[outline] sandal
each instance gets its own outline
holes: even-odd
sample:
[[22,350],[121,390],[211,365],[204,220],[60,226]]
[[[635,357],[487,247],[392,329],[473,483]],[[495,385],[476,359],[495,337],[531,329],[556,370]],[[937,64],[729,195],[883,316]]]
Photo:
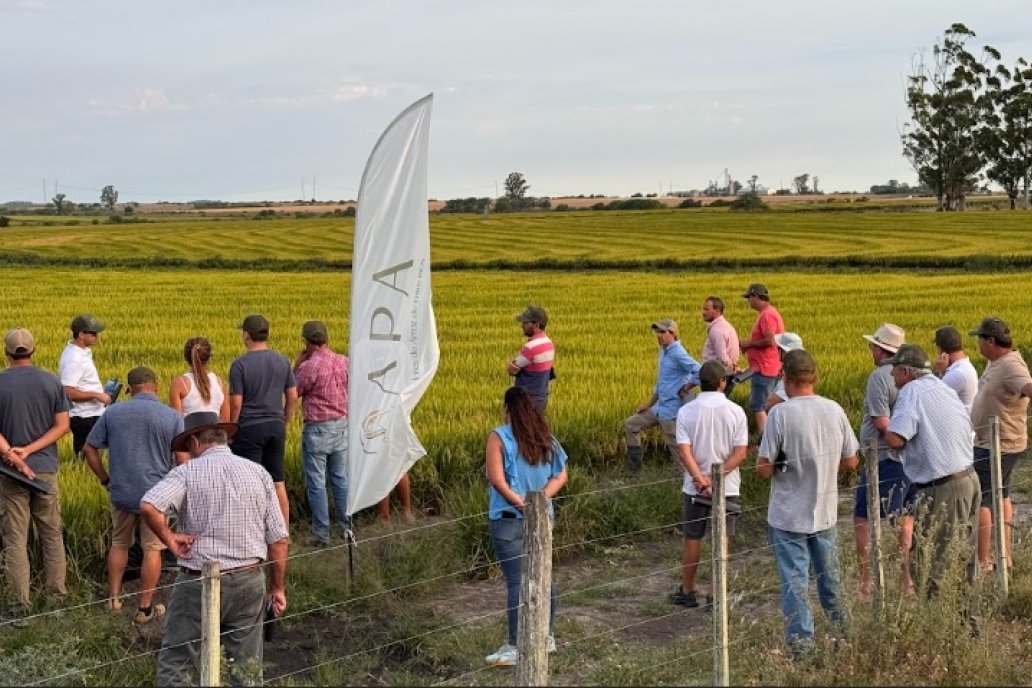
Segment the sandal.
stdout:
[[161,617],[165,614],[166,610],[165,606],[161,604],[152,604],[151,607],[146,610],[139,608],[133,618],[134,622],[141,625],[148,623],[157,617]]

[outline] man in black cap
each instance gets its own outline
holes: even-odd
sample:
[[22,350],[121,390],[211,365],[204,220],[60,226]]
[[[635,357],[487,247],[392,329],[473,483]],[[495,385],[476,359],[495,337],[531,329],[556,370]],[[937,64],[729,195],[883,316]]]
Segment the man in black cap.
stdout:
[[59,375],[71,405],[70,418],[74,453],[79,456],[90,430],[112,400],[105,392],[93,360],[92,348],[99,340],[100,333],[106,329],[105,324],[91,314],[80,314],[71,321],[70,327],[72,336],[59,358]]
[[[260,685],[263,655],[263,616],[268,606],[278,615],[286,609],[285,578],[289,534],[279,506],[276,490],[267,471],[255,463],[233,454],[226,444],[237,430],[235,423],[220,423],[216,413],[202,412],[188,415],[184,420],[185,430],[171,442],[172,451],[189,453],[191,459],[175,468],[142,497],[139,509],[148,526],[179,559],[180,571],[172,592],[157,670],[157,686],[195,684],[201,634],[200,617],[204,563],[216,562],[221,572],[221,644],[230,663],[231,683],[241,684],[256,668]],[[174,509],[178,520],[176,533],[170,530],[164,515]]]
[[781,367],[781,360],[775,336],[785,332],[785,325],[780,314],[770,302],[769,292],[763,284],[753,282],[743,295],[750,307],[757,311],[758,315],[748,338],[743,338],[740,343],[741,350],[745,352],[752,375],[750,379],[750,407],[754,413],[758,433],[762,435],[767,421],[766,404],[769,397],[774,390]]
[[269,321],[261,314],[249,314],[239,326],[247,352],[232,362],[229,374],[230,406],[230,420],[238,424],[239,429],[233,442],[233,453],[259,463],[267,469],[275,485],[284,520],[289,523],[289,505],[284,482],[284,455],[286,430],[298,405],[297,385],[291,365],[286,357],[271,350],[268,345]]
[[989,361],[979,381],[978,390],[971,408],[971,421],[975,431],[974,454],[974,465],[981,487],[981,504],[978,533],[978,559],[983,568],[990,568],[994,565],[991,554],[992,500],[989,459],[990,441],[990,417],[999,417],[1002,477],[1003,481],[1006,564],[1010,566],[1010,546],[1013,517],[1013,507],[1009,494],[1013,467],[1027,455],[1027,415],[1032,389],[1032,377],[1020,352],[1014,349],[1012,335],[1006,323],[998,317],[986,317],[969,335],[978,337],[979,351]]
[[527,340],[518,355],[508,363],[508,374],[515,376],[514,386],[525,388],[530,394],[540,409],[544,411],[547,405],[549,393],[549,383],[554,377],[554,344],[545,332],[548,322],[548,315],[544,309],[531,303],[523,312],[515,316],[515,320],[521,324],[523,333]]

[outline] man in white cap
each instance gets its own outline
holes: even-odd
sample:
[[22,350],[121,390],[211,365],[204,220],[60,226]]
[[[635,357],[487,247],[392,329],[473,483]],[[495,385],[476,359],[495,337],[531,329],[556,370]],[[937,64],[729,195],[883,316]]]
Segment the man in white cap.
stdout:
[[[905,342],[905,331],[895,324],[883,323],[874,334],[862,336],[867,342],[875,368],[869,375],[867,380],[860,434],[861,449],[865,451],[871,442],[877,442],[880,502],[880,518],[900,518],[901,588],[906,591],[912,588],[908,560],[913,530],[912,506],[915,494],[915,490],[905,474],[899,457],[886,442],[885,435],[898,395],[898,390],[892,376],[892,366],[888,361]],[[868,487],[866,470],[861,470],[859,486],[855,494],[854,517],[855,542],[859,572],[859,597],[863,602],[870,598],[871,591],[871,572],[868,554],[869,540],[867,498]]]
[[[782,360],[787,352],[804,348],[802,339],[797,333],[791,332],[785,332],[775,336],[775,343],[778,345],[779,355]],[[766,408],[768,412],[776,405],[788,400],[788,396],[785,387],[784,377],[783,372],[778,374],[778,379],[773,392],[767,399]]]
[[643,449],[640,436],[644,430],[659,425],[663,432],[663,438],[672,460],[680,466],[680,457],[676,437],[676,416],[682,404],[681,392],[684,388],[697,385],[700,366],[686,351],[678,339],[678,324],[670,318],[662,318],[651,325],[659,346],[657,382],[649,399],[637,407],[635,415],[625,419],[625,432],[628,455],[628,473],[633,476],[641,471],[643,460]]

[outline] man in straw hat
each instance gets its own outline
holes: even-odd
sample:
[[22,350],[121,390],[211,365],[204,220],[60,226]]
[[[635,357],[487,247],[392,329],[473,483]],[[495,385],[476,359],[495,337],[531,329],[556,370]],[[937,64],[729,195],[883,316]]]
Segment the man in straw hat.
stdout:
[[66,595],[66,558],[63,540],[57,479],[58,463],[57,441],[69,431],[69,404],[61,383],[54,375],[35,366],[32,359],[36,346],[32,333],[25,329],[14,329],[7,332],[4,343],[9,368],[0,373],[0,458],[27,478],[34,478],[48,485],[49,491],[40,491],[10,477],[0,475],[0,507],[7,574],[15,594],[15,614],[20,616],[29,612],[31,606],[30,587],[31,576],[28,552],[30,520],[41,544],[47,592],[60,597]]
[[[194,682],[200,645],[201,573],[204,563],[217,562],[221,571],[221,639],[233,673],[257,672],[260,683],[263,653],[262,621],[267,605],[278,615],[286,608],[285,581],[288,534],[272,480],[263,466],[233,454],[226,445],[237,429],[236,423],[220,423],[216,413],[192,413],[184,419],[185,430],[172,441],[171,450],[190,453],[191,460],[174,469],[142,497],[140,509],[147,524],[178,558],[180,569],[170,601],[157,672],[157,685],[177,685]],[[163,516],[170,509],[178,515],[177,533],[170,530]],[[267,587],[264,562],[268,562],[269,580]],[[233,676],[236,683],[243,677]]]
[[[905,331],[893,323],[884,323],[872,334],[862,336],[867,342],[874,366],[867,379],[860,433],[861,448],[865,450],[872,441],[877,442],[878,454],[880,518],[900,519],[900,539],[901,589],[909,590],[912,586],[907,559],[909,555],[913,529],[912,507],[914,496],[914,489],[907,477],[899,457],[886,443],[885,434],[899,393],[892,376],[892,365],[887,362],[905,342]],[[854,515],[855,542],[858,565],[859,589],[858,594],[861,601],[870,599],[872,579],[868,553],[869,533],[867,498],[868,488],[866,471],[861,471],[859,484],[855,494]]]

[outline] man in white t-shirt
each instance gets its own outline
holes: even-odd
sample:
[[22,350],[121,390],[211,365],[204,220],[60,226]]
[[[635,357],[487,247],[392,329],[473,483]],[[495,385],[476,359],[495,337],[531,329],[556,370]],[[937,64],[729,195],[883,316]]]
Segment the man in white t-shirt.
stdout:
[[[732,371],[719,360],[712,360],[703,364],[699,372],[700,393],[695,400],[679,409],[676,421],[676,437],[680,458],[684,468],[682,521],[684,541],[682,557],[682,583],[669,597],[670,602],[687,607],[699,606],[695,589],[696,574],[700,557],[701,543],[710,515],[711,471],[714,464],[722,462],[725,479],[725,495],[728,502],[737,505],[741,481],[739,467],[746,455],[748,440],[748,426],[744,411],[724,395],[727,377]],[[729,515],[727,519],[729,536],[734,533],[734,518]],[[699,503],[698,497],[704,498],[707,503]]]
[[944,326],[936,330],[934,340],[938,353],[934,363],[935,372],[946,385],[954,390],[970,415],[973,402],[978,391],[978,376],[977,372],[963,349],[961,332],[951,326]]
[[71,403],[70,416],[70,426],[73,437],[73,448],[76,456],[80,456],[87,437],[93,426],[112,400],[105,392],[93,360],[92,348],[99,340],[99,335],[105,328],[105,324],[90,314],[80,314],[73,319],[70,326],[72,335],[59,360],[59,378]]

